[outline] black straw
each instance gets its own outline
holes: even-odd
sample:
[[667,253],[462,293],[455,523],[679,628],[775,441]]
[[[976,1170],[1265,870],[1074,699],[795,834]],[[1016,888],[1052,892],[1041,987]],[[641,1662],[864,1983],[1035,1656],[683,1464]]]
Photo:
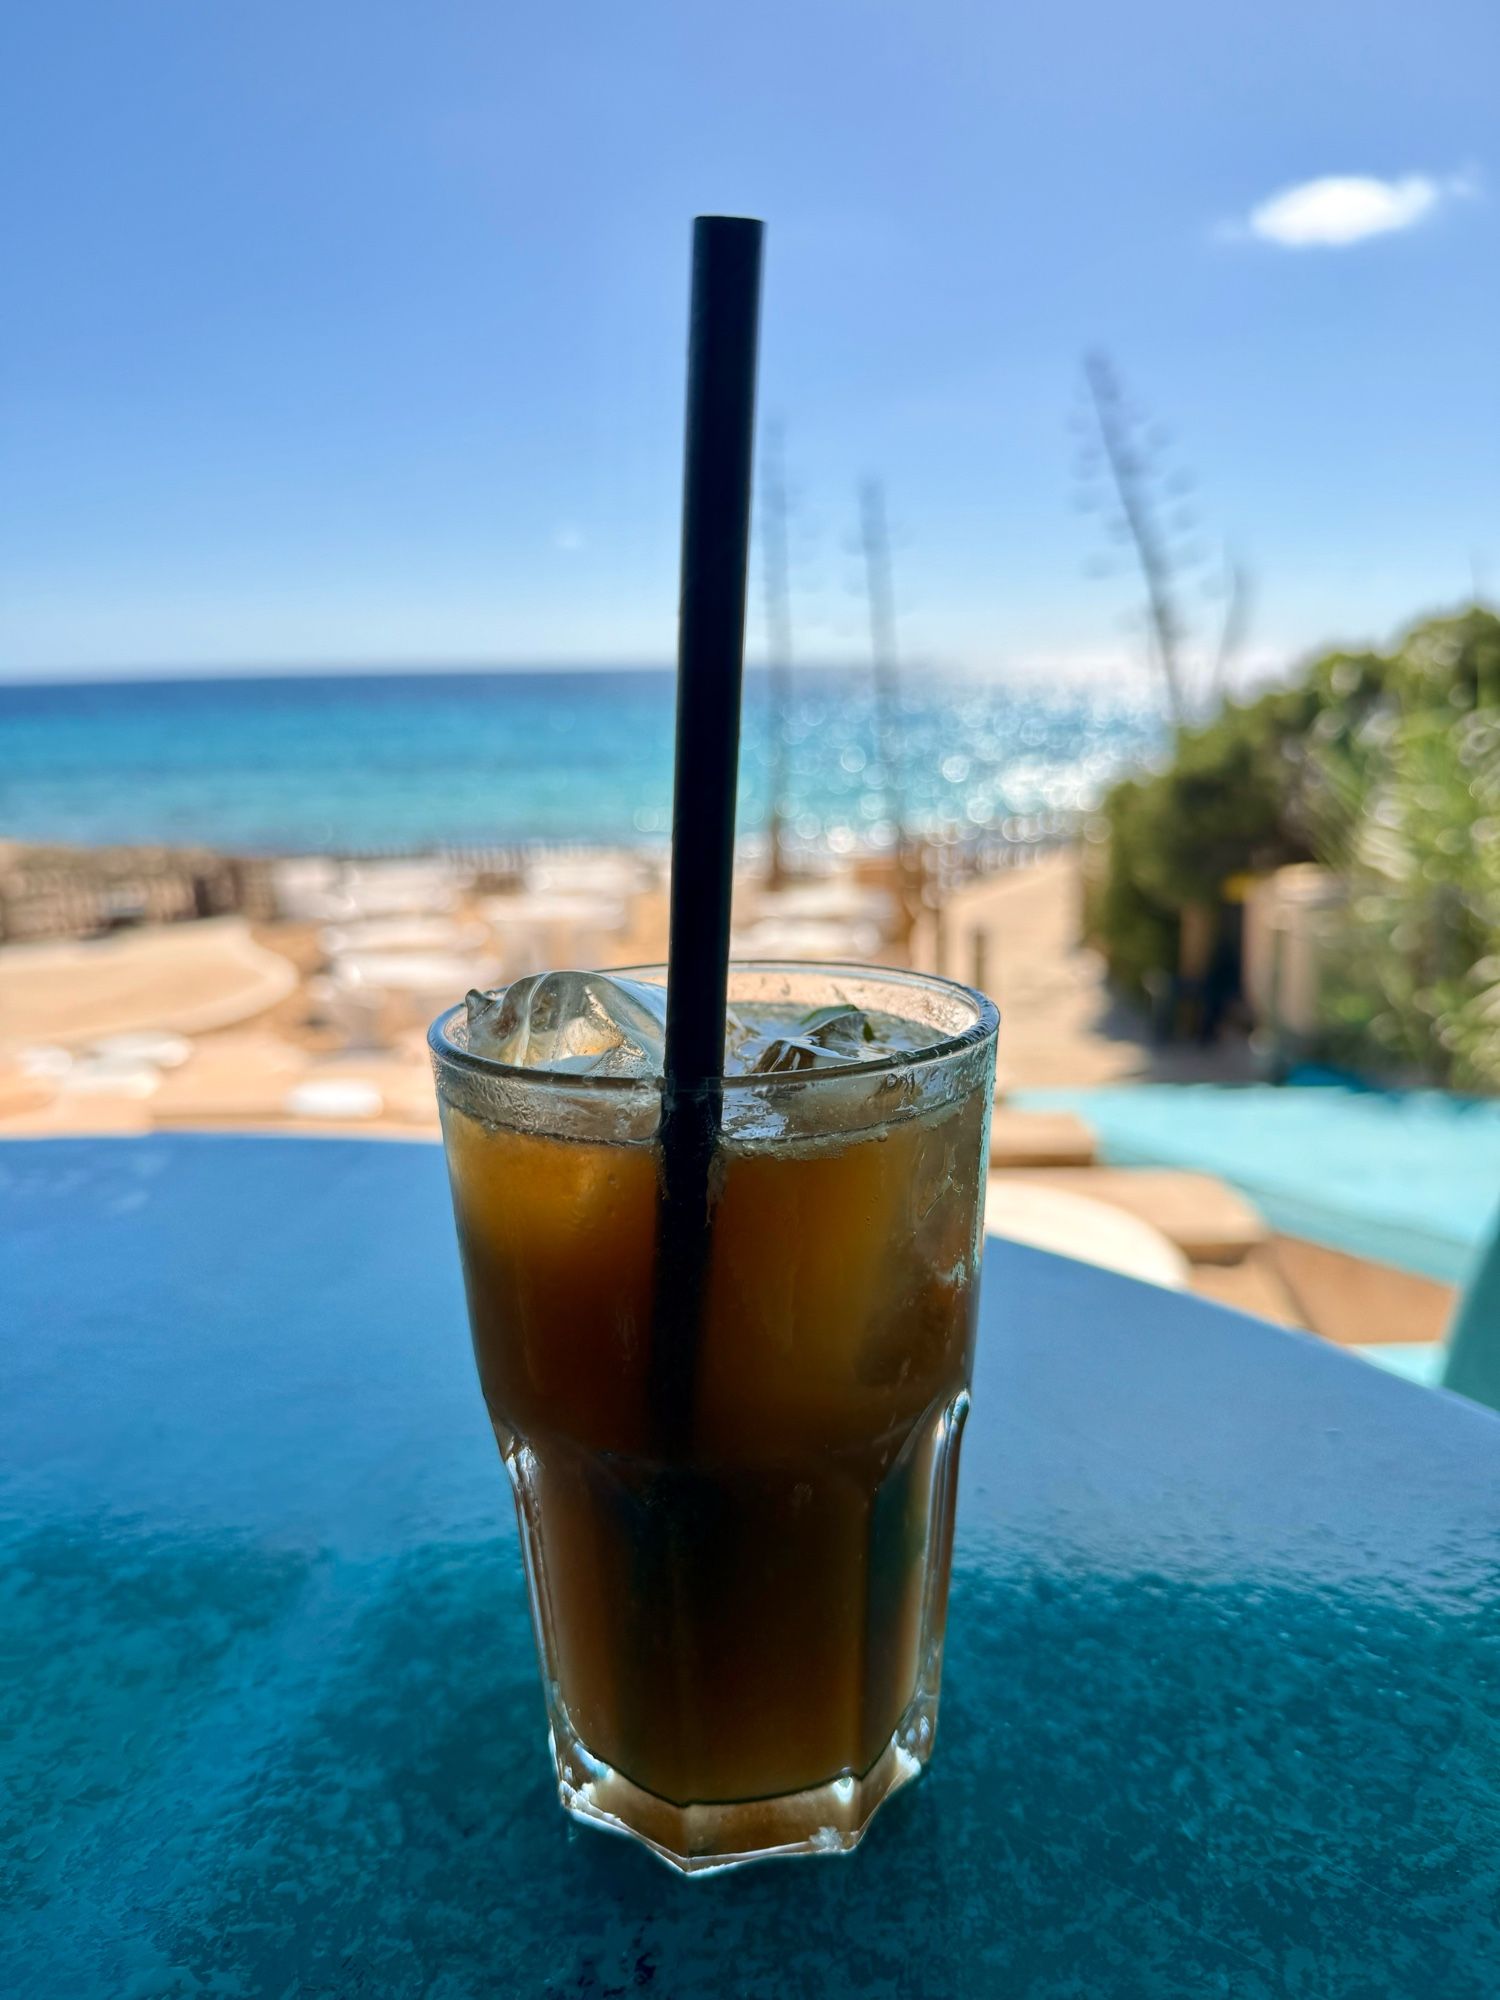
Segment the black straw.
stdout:
[[694,222],[685,453],[668,983],[661,1129],[661,1186],[652,1359],[652,1400],[664,1449],[681,1451],[690,1435],[699,1325],[708,1264],[712,1167],[720,1127],[751,490],[751,476],[763,225],[757,220],[712,216]]

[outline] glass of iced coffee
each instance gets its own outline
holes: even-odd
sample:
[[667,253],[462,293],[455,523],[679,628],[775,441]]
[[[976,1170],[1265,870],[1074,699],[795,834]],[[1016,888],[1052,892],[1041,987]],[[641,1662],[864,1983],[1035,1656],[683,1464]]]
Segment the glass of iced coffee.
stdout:
[[430,1033],[479,1378],[517,1505],[562,1803],[577,1816],[633,1834],[678,1868],[695,1873],[777,1853],[851,1849],[883,1798],[923,1768],[936,1727],[960,1430],[968,1408],[997,1016],[984,996],[935,977],[849,966],[737,964],[730,966],[724,1078],[683,1420],[662,1425],[651,1349],[659,1330],[661,1044],[666,972],[544,975],[446,1013]]

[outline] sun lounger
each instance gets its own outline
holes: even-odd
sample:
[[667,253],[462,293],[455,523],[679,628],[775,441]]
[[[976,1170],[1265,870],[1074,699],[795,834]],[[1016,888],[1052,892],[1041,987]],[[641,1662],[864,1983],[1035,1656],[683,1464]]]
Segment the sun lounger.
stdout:
[[1018,1175],[992,1174],[988,1182],[985,1224],[986,1234],[1041,1249],[1171,1289],[1185,1289],[1189,1276],[1187,1260],[1166,1236],[1136,1215],[1085,1194]]
[[1027,1169],[1027,1178],[1061,1190],[1087,1195],[1131,1213],[1155,1227],[1193,1263],[1236,1263],[1270,1237],[1266,1224],[1249,1202],[1225,1183],[1206,1175],[1170,1169],[1141,1168]]

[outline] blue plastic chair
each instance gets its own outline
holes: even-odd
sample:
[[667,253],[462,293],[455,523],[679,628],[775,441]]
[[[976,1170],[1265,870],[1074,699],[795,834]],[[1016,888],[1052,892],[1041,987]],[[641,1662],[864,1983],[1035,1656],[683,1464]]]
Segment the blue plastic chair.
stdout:
[[1467,1284],[1447,1342],[1445,1364],[1441,1378],[1443,1386],[1500,1411],[1500,1216],[1496,1225]]
[[1388,1343],[1355,1350],[1364,1358],[1390,1371],[1427,1386],[1439,1385],[1500,1412],[1500,1217],[1498,1213],[1495,1225],[1467,1281],[1445,1343]]

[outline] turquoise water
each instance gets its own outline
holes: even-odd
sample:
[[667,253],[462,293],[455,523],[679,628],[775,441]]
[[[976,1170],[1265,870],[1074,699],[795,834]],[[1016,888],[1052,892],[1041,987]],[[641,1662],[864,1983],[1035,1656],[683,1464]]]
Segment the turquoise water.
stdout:
[[[243,852],[342,850],[543,839],[619,842],[665,839],[669,828],[675,676],[667,668],[625,671],[307,676],[0,687],[0,836],[78,842],[201,842]],[[1100,701],[1019,693],[995,682],[915,681],[901,700],[899,772],[911,820],[972,831],[1020,831],[1077,806],[1159,742],[1159,725],[1148,710]],[[800,675],[786,724],[787,804],[798,840],[847,847],[878,839],[889,805],[867,675],[827,671]],[[772,725],[764,675],[746,680],[740,815],[742,835],[766,822]]]
[[1137,1085],[1074,1091],[1042,1090],[1015,1093],[1016,1103],[1074,1110],[1094,1127],[1109,1163],[1166,1165],[1212,1172],[1248,1194],[1274,1228],[1448,1282],[1461,1282],[1496,1222],[1500,1193],[1500,1101],[1458,1098],[1438,1091],[1385,1092],[1330,1082],[1287,1086]]

